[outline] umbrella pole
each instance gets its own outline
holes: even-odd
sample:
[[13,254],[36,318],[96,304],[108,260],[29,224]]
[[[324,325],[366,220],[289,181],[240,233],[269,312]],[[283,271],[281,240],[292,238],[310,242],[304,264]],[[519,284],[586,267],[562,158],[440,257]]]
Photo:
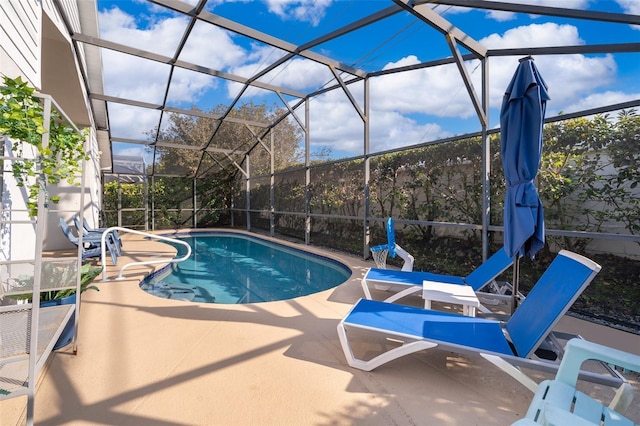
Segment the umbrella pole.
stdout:
[[519,257],[517,253],[516,253],[513,266],[513,279],[512,292],[511,313],[512,316],[517,307],[518,300],[517,296],[519,292],[519,270],[520,272],[519,263]]

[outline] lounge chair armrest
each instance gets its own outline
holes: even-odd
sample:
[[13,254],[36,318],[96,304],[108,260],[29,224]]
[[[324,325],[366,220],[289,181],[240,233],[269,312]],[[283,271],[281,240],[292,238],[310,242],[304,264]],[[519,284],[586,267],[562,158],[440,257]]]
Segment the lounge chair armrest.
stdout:
[[[586,360],[594,360],[633,371],[640,372],[640,356],[629,353],[613,348],[577,338],[573,338],[567,344],[565,354],[560,366],[556,375],[556,380],[575,388],[581,366]],[[617,390],[613,399],[608,407],[623,414],[629,406],[633,398],[633,388],[620,374],[614,373],[624,381]]]
[[577,338],[573,338],[567,343],[565,355],[556,375],[556,380],[560,381],[574,387],[577,381],[581,365],[585,360],[596,360],[615,365],[633,371],[640,372],[640,356],[602,345]]

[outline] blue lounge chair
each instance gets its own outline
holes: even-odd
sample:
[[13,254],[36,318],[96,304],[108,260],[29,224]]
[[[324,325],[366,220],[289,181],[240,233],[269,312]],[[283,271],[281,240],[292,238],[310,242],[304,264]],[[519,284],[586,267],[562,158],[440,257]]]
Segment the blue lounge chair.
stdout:
[[[96,238],[89,235],[85,237],[83,234],[83,243],[81,249],[82,261],[88,258],[101,257],[102,253],[101,246],[101,237]],[[73,234],[68,224],[60,217],[60,224],[62,231],[71,243],[79,247],[80,242],[78,237]],[[113,242],[110,238],[106,238],[105,241],[108,252],[109,250],[113,265],[117,265],[117,253]]]
[[[377,290],[391,290],[399,288],[404,288],[385,300],[385,302],[394,302],[408,295],[422,291],[424,281],[433,281],[451,284],[470,285],[482,300],[495,300],[500,298],[499,290],[495,293],[486,293],[480,290],[492,285],[498,289],[499,285],[495,283],[495,279],[513,263],[513,259],[507,255],[505,249],[501,248],[466,277],[453,276],[426,272],[410,271],[412,272],[374,268],[370,268],[365,274],[361,282],[366,299],[372,299],[369,286],[373,285]],[[488,312],[485,307],[480,306],[481,311]],[[506,301],[512,297],[504,297]]]
[[[88,223],[84,217],[82,219],[82,224],[80,224],[80,219],[78,215],[73,215],[73,221],[78,233],[79,232],[83,232],[83,238],[96,239],[100,239],[102,235],[106,230],[108,228],[91,228]],[[112,240],[117,256],[121,255],[122,242],[119,235],[116,231],[112,231],[108,234]]]
[[[555,372],[563,349],[557,338],[550,338],[553,328],[598,272],[601,268],[598,264],[582,256],[564,250],[559,253],[515,312],[505,324],[495,320],[472,317],[367,299],[360,299],[337,326],[338,335],[348,364],[352,367],[369,371],[398,358],[425,349],[439,347],[453,352],[479,354],[512,376],[534,392],[538,385],[516,367],[525,366]],[[388,337],[404,343],[367,360],[357,358],[352,350],[348,330],[364,330]],[[597,378],[616,388],[620,383],[619,378]],[[555,360],[541,358],[535,354],[538,349],[545,349],[545,358],[556,358]]]
[[625,352],[605,346],[579,339],[572,339],[567,344],[565,353],[554,380],[545,380],[539,386],[524,419],[515,422],[512,426],[543,425],[601,425],[634,426],[635,422],[623,416],[633,399],[633,388],[627,381],[624,385],[628,391],[622,395],[612,399],[609,407],[576,389],[579,371],[584,361],[595,360],[621,367],[627,370],[640,372],[640,356]]

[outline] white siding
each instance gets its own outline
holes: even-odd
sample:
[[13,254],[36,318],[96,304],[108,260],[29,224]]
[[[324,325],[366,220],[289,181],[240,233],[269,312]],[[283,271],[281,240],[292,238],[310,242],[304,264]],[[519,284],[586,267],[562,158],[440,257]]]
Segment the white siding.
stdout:
[[[0,63],[0,71],[6,73],[10,70],[17,70],[37,88],[41,87],[40,70],[41,66],[41,28],[42,12],[38,0],[2,0],[0,4],[0,45],[4,51]],[[10,75],[11,78],[18,75]]]
[[[58,2],[61,6],[62,10],[74,32],[80,32],[81,27],[78,8],[76,0],[61,0]],[[61,32],[67,34],[67,31],[65,25],[52,0],[42,0],[42,7],[44,11],[58,27]]]

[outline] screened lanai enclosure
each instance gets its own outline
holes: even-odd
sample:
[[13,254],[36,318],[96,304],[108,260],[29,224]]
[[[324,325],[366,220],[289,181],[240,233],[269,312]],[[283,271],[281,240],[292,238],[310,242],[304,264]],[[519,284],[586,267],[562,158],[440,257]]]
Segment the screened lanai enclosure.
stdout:
[[[416,256],[416,268],[429,268],[428,257],[445,246],[473,251],[476,263],[501,245],[505,186],[500,154],[500,107],[505,89],[520,59],[532,57],[547,84],[550,96],[545,119],[543,157],[536,183],[545,211],[548,251],[562,248],[639,259],[640,249],[639,154],[640,139],[639,94],[612,94],[583,98],[589,85],[606,87],[607,79],[636,80],[637,76],[615,73],[617,64],[640,63],[640,15],[628,10],[599,10],[605,2],[552,2],[554,6],[490,1],[341,1],[317,17],[309,15],[305,29],[254,18],[244,2],[153,0],[153,14],[166,16],[174,38],[153,40],[138,36],[134,29],[114,31],[101,23],[101,34],[72,34],[77,48],[99,50],[105,77],[104,86],[88,81],[93,107],[108,110],[109,121],[100,134],[110,145],[111,161],[104,173],[103,225],[155,230],[233,226],[325,246],[368,257],[370,246],[385,242],[384,220],[391,215],[396,223],[396,241]],[[182,94],[188,85],[197,85],[209,94],[189,103]],[[243,66],[228,66],[225,58],[246,55]],[[204,48],[207,41],[220,45],[215,54]],[[590,81],[581,78],[587,68],[598,77]],[[513,26],[516,18],[528,20],[527,27]],[[494,27],[477,24],[491,16]],[[565,107],[553,106],[563,98]]]

